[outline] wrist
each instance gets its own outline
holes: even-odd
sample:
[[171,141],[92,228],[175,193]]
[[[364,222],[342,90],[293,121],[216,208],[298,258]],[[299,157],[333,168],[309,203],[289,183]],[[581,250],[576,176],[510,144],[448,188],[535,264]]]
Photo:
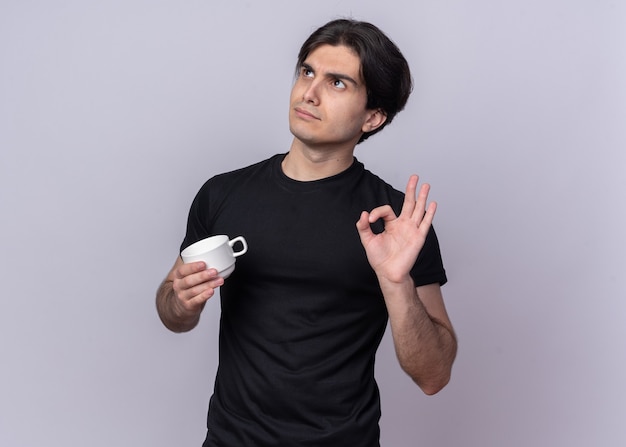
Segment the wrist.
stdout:
[[381,276],[378,277],[379,284],[384,298],[388,308],[398,308],[404,308],[413,304],[417,294],[414,282],[411,276],[407,275],[406,277],[392,278]]
[[392,275],[378,274],[377,272],[377,278],[381,288],[385,289],[389,288],[402,290],[403,289],[414,289],[415,287],[413,279],[408,273],[403,275]]
[[174,332],[185,332],[194,328],[199,322],[201,309],[197,312],[191,311],[184,306],[178,298],[173,288],[172,282],[164,284],[162,292],[162,297],[158,306],[159,310],[159,315],[162,321],[167,328]]

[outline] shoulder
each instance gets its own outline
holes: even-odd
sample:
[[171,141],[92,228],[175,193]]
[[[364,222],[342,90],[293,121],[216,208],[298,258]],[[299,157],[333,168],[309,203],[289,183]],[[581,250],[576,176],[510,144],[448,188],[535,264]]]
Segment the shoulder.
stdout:
[[380,177],[367,169],[363,168],[361,178],[362,186],[361,191],[367,191],[375,196],[375,201],[381,205],[388,204],[392,206],[397,213],[401,207],[404,200],[404,193],[399,191]]
[[275,164],[280,162],[284,156],[284,154],[278,154],[259,162],[234,170],[216,175],[208,180],[206,183],[216,183],[234,180],[232,179],[243,178],[262,172],[270,172]]
[[225,189],[231,189],[236,186],[247,183],[251,180],[264,175],[270,175],[275,165],[280,162],[284,154],[278,154],[259,162],[240,168],[230,171],[217,174],[207,180],[200,188],[199,195],[207,194],[210,191],[216,192]]

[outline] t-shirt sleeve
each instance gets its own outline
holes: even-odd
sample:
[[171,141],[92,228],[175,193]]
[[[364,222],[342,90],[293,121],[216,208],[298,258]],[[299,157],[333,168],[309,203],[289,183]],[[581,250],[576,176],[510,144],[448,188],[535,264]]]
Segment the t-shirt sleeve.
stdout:
[[443,263],[437,236],[433,227],[431,227],[428,234],[424,245],[411,272],[412,277],[416,287],[429,284],[436,283],[443,285],[447,282],[447,278]]
[[209,182],[206,182],[196,195],[193,201],[188,215],[186,233],[180,248],[181,252],[190,245],[200,240],[210,236],[209,220],[208,217],[210,212],[209,195]]

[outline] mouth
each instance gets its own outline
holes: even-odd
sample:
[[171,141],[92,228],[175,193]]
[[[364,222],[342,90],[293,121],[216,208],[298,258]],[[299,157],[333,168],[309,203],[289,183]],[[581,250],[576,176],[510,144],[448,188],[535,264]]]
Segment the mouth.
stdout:
[[297,107],[294,107],[294,111],[297,116],[301,118],[307,119],[311,119],[320,120],[320,118],[313,113],[309,111],[303,107],[299,106],[295,106]]

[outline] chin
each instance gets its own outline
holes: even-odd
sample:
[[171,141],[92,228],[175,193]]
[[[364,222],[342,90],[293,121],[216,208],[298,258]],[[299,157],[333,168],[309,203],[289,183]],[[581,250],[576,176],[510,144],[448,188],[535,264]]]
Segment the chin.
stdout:
[[290,125],[290,131],[293,136],[300,141],[306,144],[313,144],[317,141],[316,140],[315,136],[310,132],[306,132],[301,129],[298,129],[297,126]]

